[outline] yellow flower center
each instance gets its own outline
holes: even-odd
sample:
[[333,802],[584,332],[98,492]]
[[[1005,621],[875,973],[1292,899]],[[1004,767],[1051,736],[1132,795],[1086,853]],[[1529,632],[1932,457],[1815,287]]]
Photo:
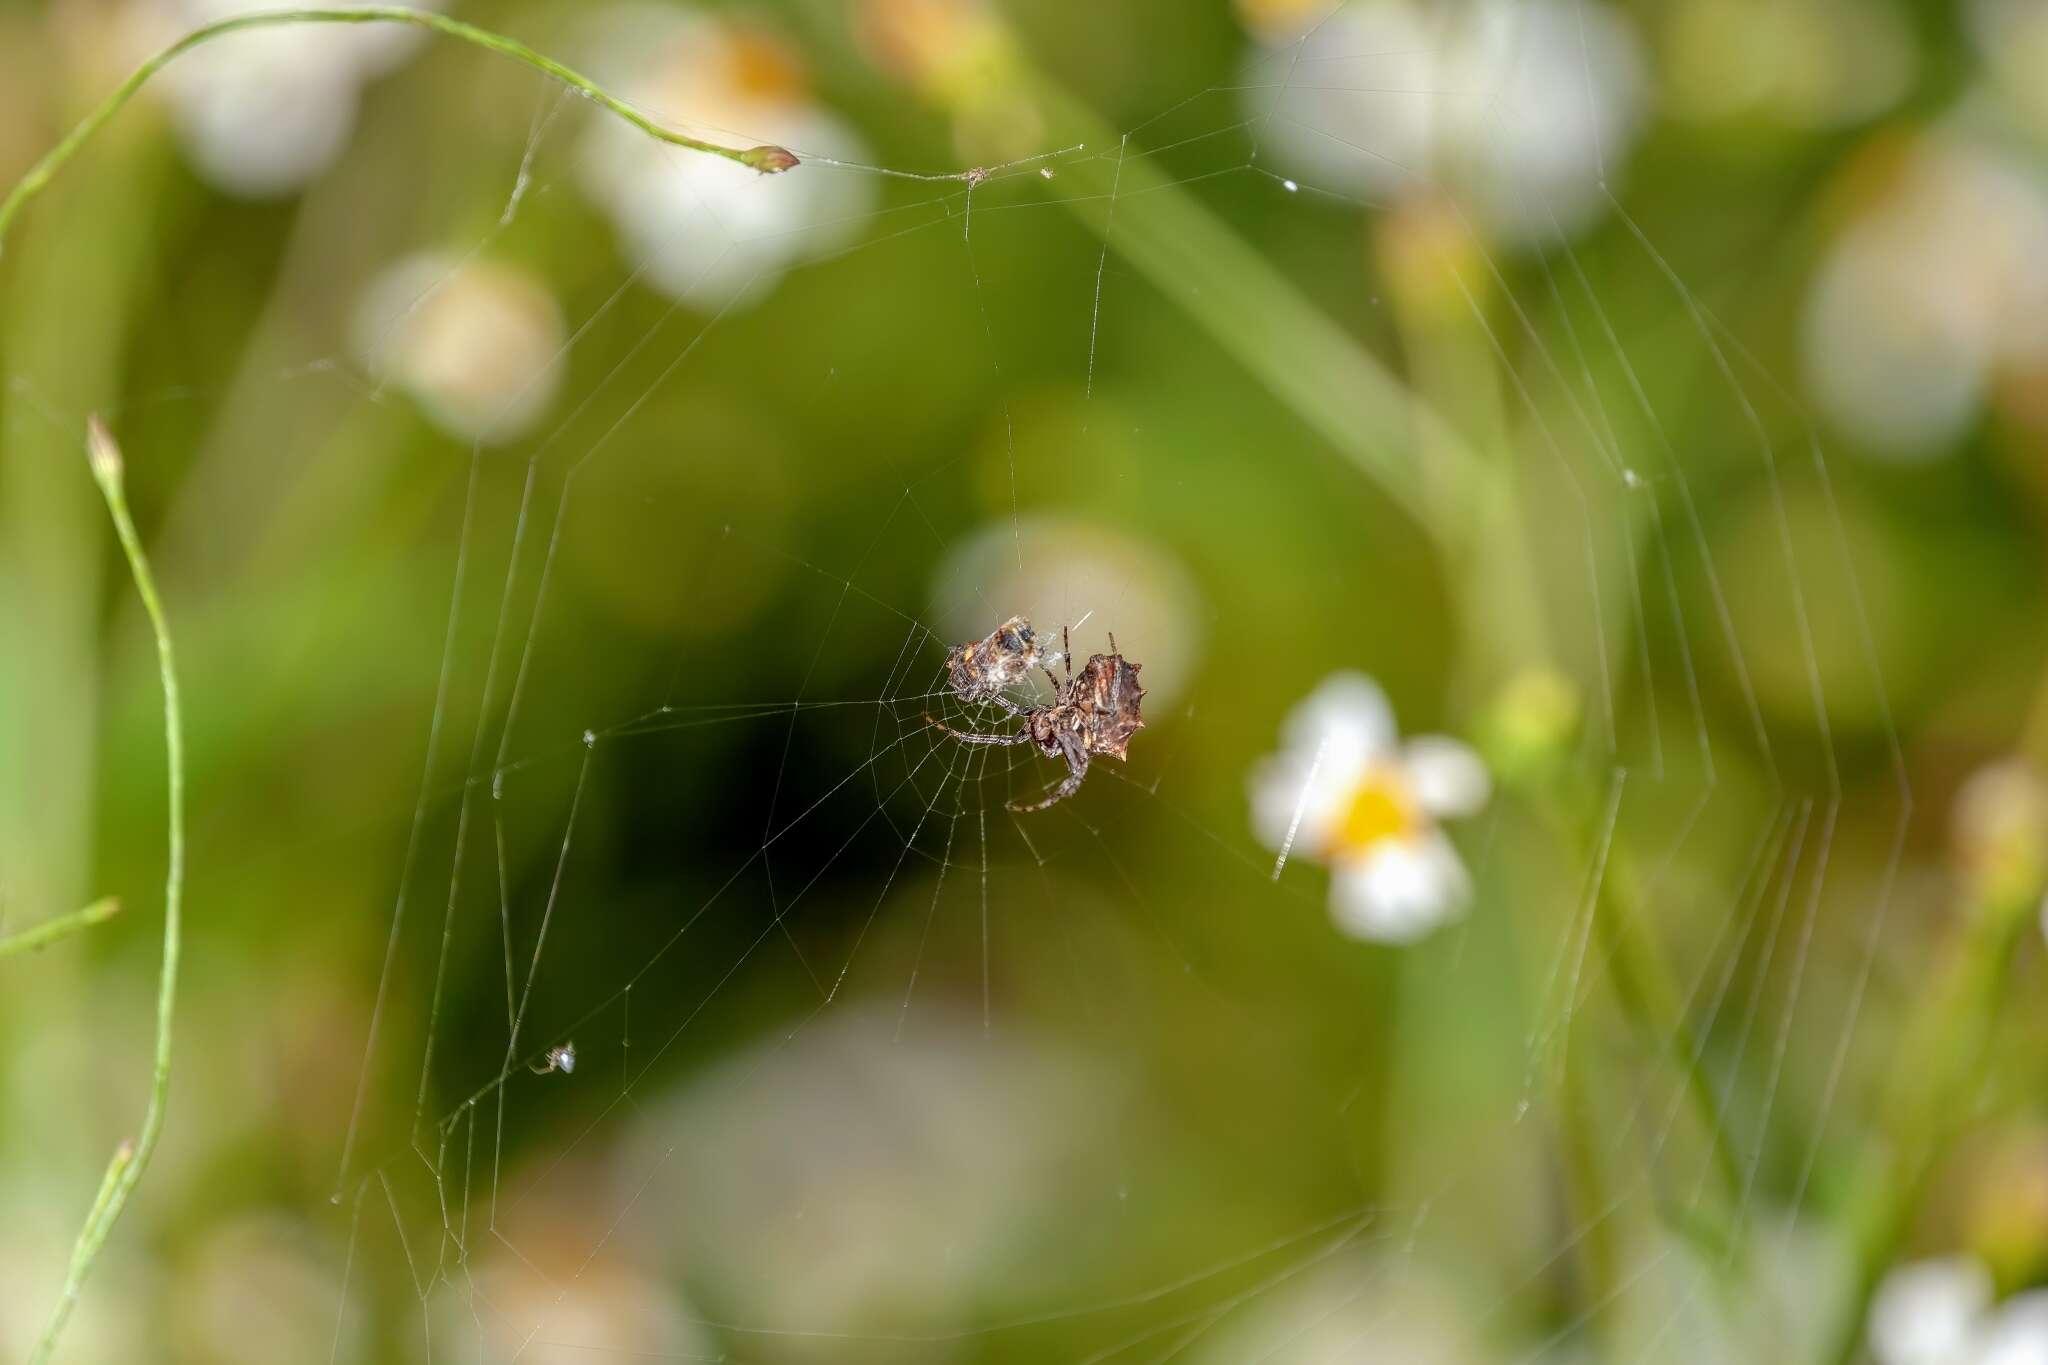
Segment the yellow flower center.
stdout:
[[756,32],[740,31],[733,36],[726,75],[737,92],[747,98],[770,103],[795,103],[806,94],[804,74],[794,54],[785,46],[768,35]]
[[1355,792],[1333,831],[1328,852],[1332,857],[1360,854],[1388,839],[1412,839],[1421,832],[1423,818],[1416,802],[1400,772],[1380,768],[1368,773]]
[[1267,44],[1291,43],[1310,30],[1337,6],[1332,0],[1236,0],[1235,7],[1242,22]]

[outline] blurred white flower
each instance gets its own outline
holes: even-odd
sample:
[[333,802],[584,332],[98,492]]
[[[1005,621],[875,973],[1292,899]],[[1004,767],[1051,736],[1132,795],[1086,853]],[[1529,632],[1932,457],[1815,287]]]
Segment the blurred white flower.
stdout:
[[[228,193],[254,198],[281,196],[303,187],[332,163],[353,129],[360,87],[410,54],[423,34],[401,24],[290,24],[230,34],[185,53],[164,70],[161,84],[189,159],[203,178]],[[238,14],[279,8],[265,0],[138,0],[138,25],[155,49],[204,24]]]
[[1325,188],[1369,195],[1424,184],[1446,185],[1468,196],[1494,234],[1509,241],[1539,241],[1589,221],[1604,198],[1603,181],[1626,156],[1639,131],[1645,102],[1644,59],[1634,29],[1618,12],[1595,0],[1486,0],[1455,14],[1403,0],[1356,0],[1317,20],[1306,4],[1247,0],[1239,6],[1257,36],[1276,45],[1249,58],[1242,79],[1244,108],[1264,164]]
[[1117,1179],[1101,1159],[1129,1096],[1103,1064],[1044,1035],[1007,1025],[990,1039],[965,1018],[935,1005],[906,1033],[895,1002],[828,1010],[792,1038],[779,1032],[722,1060],[667,1100],[644,1100],[635,1132],[619,1155],[620,1194],[641,1209],[680,1212],[656,1218],[647,1235],[672,1243],[692,1267],[728,1286],[731,1312],[759,1321],[812,1324],[820,1335],[777,1342],[779,1361],[845,1360],[845,1343],[828,1334],[921,1331],[956,1321],[1000,1282],[1007,1292],[1046,1292],[1065,1271],[1026,1253],[1066,1217],[1070,1192]]
[[1833,245],[1812,282],[1802,338],[1805,364],[1817,401],[1830,420],[1872,454],[1905,461],[1937,456],[1969,427],[1992,380],[2001,369],[2038,366],[2048,359],[2048,191],[2035,173],[2000,152],[1951,135],[1934,137],[1914,151],[1877,207],[1854,222]]
[[277,1210],[237,1214],[211,1227],[194,1251],[184,1257],[166,1295],[167,1323],[183,1358],[216,1362],[220,1365],[329,1358],[336,1360],[360,1359],[360,1323],[351,1323],[345,1314],[339,1332],[334,1321],[335,1288],[341,1275],[341,1254],[306,1223]]
[[1868,1325],[1869,1347],[1879,1365],[2040,1365],[2048,1360],[2048,1290],[2025,1292],[1995,1307],[1992,1275],[1972,1257],[1957,1256],[1907,1264],[1890,1270],[1872,1299]]
[[1689,1234],[1660,1227],[1633,1254],[1662,1269],[1634,1283],[1605,1309],[1604,1350],[1597,1359],[1642,1362],[1681,1362],[1685,1365],[1756,1365],[1760,1362],[1816,1362],[1833,1359],[1832,1333],[1854,1290],[1855,1268],[1849,1244],[1839,1233],[1815,1220],[1797,1218],[1790,1209],[1762,1204],[1753,1207],[1752,1251],[1738,1268],[1701,1255]]
[[1462,743],[1448,737],[1424,735],[1401,744],[1390,706],[1377,683],[1360,673],[1336,673],[1294,709],[1285,726],[1283,751],[1257,767],[1251,781],[1252,820],[1257,836],[1270,847],[1306,856],[1332,868],[1332,914],[1340,928],[1357,938],[1395,943],[1413,941],[1462,910],[1472,894],[1468,874],[1438,820],[1475,814],[1490,797],[1490,777],[1480,758]]
[[[873,198],[871,177],[809,159],[794,173],[763,175],[730,160],[660,142],[613,118],[592,125],[580,164],[586,192],[613,221],[626,253],[661,292],[706,308],[720,308],[749,293],[764,293],[794,264],[828,254],[844,243]],[[778,144],[806,158],[823,155],[852,163],[867,160],[865,149],[845,124],[810,98],[796,56],[768,35],[711,17],[664,9],[628,7],[610,11],[602,21],[591,68],[630,103],[665,124],[736,145]]]
[[1868,1344],[1879,1365],[1968,1365],[1972,1358],[1975,1336],[1992,1303],[1994,1290],[1989,1272],[1970,1257],[1954,1257],[1910,1263],[1891,1270],[1879,1286],[1869,1306]]
[[641,1263],[636,1248],[621,1243],[602,1222],[559,1215],[540,1219],[537,1228],[522,1219],[506,1250],[494,1238],[436,1300],[429,1359],[516,1360],[534,1365],[578,1365],[595,1360],[715,1361],[721,1358],[717,1338],[699,1319],[669,1276]]
[[1486,1348],[1480,1317],[1443,1272],[1418,1259],[1347,1254],[1308,1266],[1233,1315],[1215,1331],[1203,1333],[1191,1358],[1195,1365],[1237,1365],[1254,1361],[1269,1365],[1475,1365],[1502,1358]]
[[544,414],[558,386],[566,329],[553,297],[527,274],[506,266],[424,253],[397,262],[373,279],[358,305],[354,330],[358,354],[379,383],[394,383],[413,395],[441,428],[460,439],[496,443],[517,438]]
[[2048,1360],[2048,1290],[2034,1290],[2014,1297],[2003,1304],[1983,1327],[1980,1345],[1971,1365],[2041,1365]]

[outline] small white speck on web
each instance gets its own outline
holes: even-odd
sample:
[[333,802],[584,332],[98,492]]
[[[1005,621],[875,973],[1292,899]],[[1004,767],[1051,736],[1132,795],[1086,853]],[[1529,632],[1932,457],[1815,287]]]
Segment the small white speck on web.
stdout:
[[1292,179],[1285,179],[1281,182],[1284,189],[1290,193],[1297,193],[1300,187],[1298,183]]
[[1049,180],[1054,179],[1054,172],[1049,168],[1041,168],[1038,173],[1042,179]]
[[1327,738],[1320,742],[1298,799],[1285,837],[1270,878],[1277,882],[1290,855],[1300,827],[1309,795],[1312,790],[1327,748]]

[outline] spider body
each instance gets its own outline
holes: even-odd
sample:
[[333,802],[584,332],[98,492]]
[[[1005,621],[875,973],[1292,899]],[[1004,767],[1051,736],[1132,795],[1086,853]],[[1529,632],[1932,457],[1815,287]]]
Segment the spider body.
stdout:
[[558,1072],[569,1074],[574,1072],[577,1060],[574,1041],[570,1041],[550,1049],[545,1058],[545,1065],[530,1065],[529,1069],[536,1075],[548,1075]]
[[[1009,809],[1021,812],[1041,811],[1078,791],[1094,754],[1126,759],[1129,740],[1145,723],[1140,712],[1144,691],[1137,678],[1142,665],[1129,662],[1117,650],[1111,636],[1111,654],[1093,654],[1077,676],[1068,663],[1065,682],[1055,681],[1055,700],[1047,706],[1023,708],[996,690],[970,696],[955,681],[955,691],[965,698],[995,702],[1021,719],[1023,728],[1010,734],[983,734],[954,730],[927,716],[927,722],[962,743],[1007,746],[1031,743],[1047,756],[1065,760],[1070,772],[1049,796],[1032,803],[1010,803]],[[963,651],[975,652],[985,641],[953,651],[948,664]],[[989,638],[995,640],[1023,618],[1014,618]],[[1066,662],[1064,630],[1061,661]]]

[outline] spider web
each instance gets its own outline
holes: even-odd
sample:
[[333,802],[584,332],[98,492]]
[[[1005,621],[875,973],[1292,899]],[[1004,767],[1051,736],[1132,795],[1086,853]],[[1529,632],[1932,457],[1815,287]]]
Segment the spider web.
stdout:
[[[835,253],[725,307],[670,302],[629,262],[578,263],[561,397],[535,435],[504,450],[420,440],[415,413],[328,340],[213,389],[147,394],[115,419],[214,423],[214,449],[164,523],[172,540],[257,465],[234,435],[249,409],[295,414],[309,472],[268,489],[295,520],[348,476],[409,491],[422,531],[319,650],[332,678],[390,674],[387,736],[417,786],[362,785],[321,804],[320,835],[376,869],[388,898],[359,906],[371,1003],[327,1055],[312,1124],[334,1173],[300,1189],[337,1307],[320,1324],[333,1359],[1075,1360],[1738,1359],[1801,1339],[1826,1317],[1824,1156],[1857,1127],[1883,1050],[1867,1019],[1912,805],[1859,560],[1813,425],[1636,211],[1596,119],[1565,126],[1597,192],[1577,208],[1541,180],[1435,185],[1452,248],[1358,269],[1339,257],[1432,171],[1359,140],[1325,97],[1370,96],[1391,112],[1447,92],[1404,83],[1399,52],[1343,50],[1325,23],[1115,133],[967,173],[807,157],[797,174],[855,181],[873,196]],[[1243,776],[1294,700],[1339,667],[1380,675],[1411,722],[1469,720],[1502,675],[1458,664],[1496,625],[1459,614],[1443,562],[1367,449],[1396,433],[1412,465],[1433,439],[1349,391],[1291,402],[1289,337],[1262,329],[1300,303],[1392,370],[1463,364],[1442,391],[1474,399],[1452,434],[1495,464],[1553,663],[1584,696],[1581,829],[1504,794],[1459,839],[1478,886],[1470,916],[1412,950],[1359,947],[1330,926],[1324,872],[1258,846],[1244,820]],[[1064,774],[1032,747],[965,747],[931,725],[997,734],[1016,722],[946,689],[944,651],[1017,611],[1148,664],[1148,723],[1125,765],[1097,760],[1077,797],[1018,815]],[[490,89],[535,102],[525,140],[501,148],[506,209],[468,255],[545,255],[588,155],[566,101],[497,72]],[[1167,249],[1193,213],[1250,241],[1269,276],[1203,279]],[[1486,140],[1516,147],[1518,78],[1537,41],[1511,29],[1482,85]],[[1410,354],[1377,288],[1428,295],[1464,349]],[[50,377],[17,372],[12,387],[58,431],[78,424]],[[1630,933],[1669,982],[1670,1016],[1647,1015]],[[433,474],[361,466],[364,449],[409,440]],[[1747,432],[1744,450],[1697,449],[1699,428]],[[1267,369],[1216,327],[1234,307]],[[1232,581],[1262,556],[1299,582]]]

